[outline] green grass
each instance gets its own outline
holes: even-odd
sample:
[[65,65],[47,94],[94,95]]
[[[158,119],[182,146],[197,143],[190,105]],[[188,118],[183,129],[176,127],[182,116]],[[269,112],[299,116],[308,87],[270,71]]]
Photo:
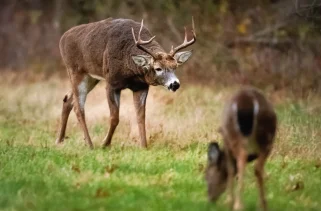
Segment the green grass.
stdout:
[[[72,146],[60,150],[53,147],[37,147],[1,144],[0,207],[4,210],[23,210],[27,209],[36,210],[84,210],[88,209],[123,210],[205,210],[225,207],[221,199],[217,205],[212,205],[206,202],[206,188],[203,178],[206,144],[199,144],[180,150],[174,150],[166,146],[154,147],[148,150],[142,150],[135,147],[120,147],[116,145],[106,151],[98,149],[91,151],[83,147]],[[272,210],[318,210],[320,206],[321,169],[318,163],[299,160],[285,160],[278,157],[267,164],[267,192],[269,204]],[[245,196],[246,210],[255,210],[257,194],[251,167],[248,167]]]
[[[226,210],[227,206],[223,203],[225,195],[214,205],[207,202],[204,175],[208,142],[212,140],[222,141],[216,131],[223,103],[231,90],[216,90],[196,86],[184,87],[173,95],[158,88],[151,90],[147,107],[147,127],[149,148],[145,150],[138,148],[137,129],[130,92],[125,92],[122,97],[121,122],[116,131],[111,148],[103,150],[99,147],[108,127],[108,112],[102,87],[88,98],[87,117],[91,135],[95,145],[95,150],[89,150],[83,143],[82,134],[73,113],[67,131],[69,137],[62,146],[54,146],[55,134],[58,126],[61,98],[64,92],[59,81],[51,80],[43,83],[25,84],[13,88],[9,83],[0,87],[3,91],[0,95],[0,210]],[[279,121],[278,134],[272,156],[266,167],[266,181],[267,199],[271,210],[321,210],[321,165],[320,154],[321,116],[312,105],[317,105],[318,101],[308,100],[293,101],[289,99],[276,104]],[[252,165],[247,167],[244,201],[247,210],[256,210],[258,194],[256,188]],[[68,87],[64,82],[63,87]]]

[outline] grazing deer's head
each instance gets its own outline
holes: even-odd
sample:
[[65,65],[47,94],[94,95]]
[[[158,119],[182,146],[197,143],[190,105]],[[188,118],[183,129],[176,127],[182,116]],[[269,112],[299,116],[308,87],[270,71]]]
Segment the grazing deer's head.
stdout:
[[206,178],[208,189],[208,196],[210,201],[216,201],[225,190],[226,190],[227,186],[227,181],[228,175],[225,156],[224,151],[220,150],[219,146],[216,142],[212,142],[209,146],[208,151],[208,165],[206,171]]
[[185,35],[184,42],[180,45],[174,48],[173,45],[170,53],[160,52],[155,52],[143,46],[152,42],[155,36],[150,39],[146,41],[141,40],[141,32],[143,28],[143,20],[142,20],[140,29],[137,40],[134,33],[134,29],[132,27],[132,32],[135,43],[138,48],[150,55],[138,55],[132,56],[133,61],[134,59],[135,64],[143,68],[146,72],[145,77],[147,82],[151,85],[161,85],[174,92],[180,87],[180,83],[178,79],[175,74],[175,71],[178,66],[186,62],[193,53],[190,51],[177,52],[193,44],[196,40],[196,36],[194,28],[194,21],[192,21],[192,27],[193,38],[189,41],[187,41],[187,33],[185,27]]

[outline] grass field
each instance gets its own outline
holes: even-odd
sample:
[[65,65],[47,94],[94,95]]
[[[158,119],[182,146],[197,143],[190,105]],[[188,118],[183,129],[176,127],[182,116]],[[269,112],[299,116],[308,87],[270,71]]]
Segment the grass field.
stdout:
[[[101,142],[108,128],[108,107],[106,102],[103,83],[89,95],[86,107],[86,116],[95,149],[90,151],[84,144],[80,128],[72,112],[67,130],[68,137],[62,147],[54,144],[59,121],[62,98],[69,86],[68,82],[55,77],[49,80],[24,83],[18,83],[13,76],[6,76],[0,86],[0,210],[226,210],[223,196],[216,205],[207,202],[204,178],[207,144],[212,140],[222,141],[216,130],[218,126],[223,104],[234,88],[206,87],[184,83],[178,92],[171,93],[158,87],[151,89],[147,102],[147,131],[149,146],[147,150],[139,149],[138,133],[130,91],[123,91],[121,99],[120,124],[116,131],[111,148],[104,150],[100,149]],[[278,133],[273,153],[266,167],[266,184],[268,204],[271,210],[321,210],[321,108],[320,100],[312,94],[302,99],[295,99],[295,95],[284,91],[278,91],[268,95],[276,105],[279,121]],[[246,210],[256,210],[257,192],[251,164],[247,169],[244,199]]]

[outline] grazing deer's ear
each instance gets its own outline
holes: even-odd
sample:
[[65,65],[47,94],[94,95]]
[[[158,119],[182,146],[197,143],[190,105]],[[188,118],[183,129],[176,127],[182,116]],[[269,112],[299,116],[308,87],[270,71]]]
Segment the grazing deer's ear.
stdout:
[[217,164],[218,163],[218,159],[220,154],[220,151],[219,146],[217,142],[213,142],[209,144],[208,151],[208,159],[209,163],[213,163]]
[[151,56],[143,55],[135,55],[137,56],[132,56],[132,58],[136,65],[143,67],[149,67],[152,61],[152,57]]
[[178,64],[179,65],[183,64],[185,62],[189,59],[192,54],[192,51],[182,51],[184,52],[179,52],[174,55],[174,57],[176,60]]

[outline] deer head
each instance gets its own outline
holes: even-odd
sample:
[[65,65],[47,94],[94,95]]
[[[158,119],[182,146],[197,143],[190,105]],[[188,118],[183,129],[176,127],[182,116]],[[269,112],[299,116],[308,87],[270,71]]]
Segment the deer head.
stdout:
[[220,149],[218,144],[217,142],[213,142],[209,144],[208,151],[208,165],[206,171],[206,178],[208,189],[208,196],[210,201],[216,201],[220,196],[226,189],[227,187],[227,177],[228,179],[227,172],[227,167],[226,160],[224,152]]
[[174,92],[180,87],[180,83],[178,79],[175,74],[176,68],[184,63],[189,59],[192,54],[192,51],[186,51],[178,52],[181,50],[193,44],[196,40],[196,36],[194,28],[194,22],[192,18],[192,27],[193,38],[188,42],[187,37],[186,26],[185,29],[185,35],[184,42],[180,45],[174,48],[173,45],[169,53],[161,52],[155,52],[145,47],[144,45],[151,43],[155,37],[155,36],[146,41],[143,41],[140,36],[143,28],[143,20],[142,20],[140,29],[138,34],[138,38],[136,40],[133,27],[132,32],[135,43],[137,47],[149,55],[138,55],[132,56],[133,61],[134,59],[135,64],[143,68],[146,72],[145,77],[147,82],[151,85],[161,85]]

